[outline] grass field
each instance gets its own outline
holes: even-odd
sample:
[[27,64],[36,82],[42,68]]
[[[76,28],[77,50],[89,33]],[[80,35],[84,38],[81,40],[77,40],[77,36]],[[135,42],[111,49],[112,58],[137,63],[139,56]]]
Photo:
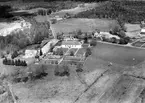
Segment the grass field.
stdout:
[[98,29],[102,31],[109,31],[111,27],[110,25],[114,23],[117,23],[113,20],[97,19],[84,19],[78,18],[80,19],[71,18],[73,19],[69,19],[57,22],[56,24],[52,24],[52,27],[55,33],[56,35],[56,33],[60,33],[62,32],[67,33],[78,30],[79,29],[80,29],[84,32],[91,32],[95,30],[96,29]]
[[[114,45],[111,44],[98,42],[97,45],[97,47],[93,49],[93,57],[99,58],[107,61],[112,62],[123,65],[131,66],[136,65],[139,63],[144,61],[145,57],[145,49],[134,48],[130,47],[126,47],[122,46]],[[135,58],[135,60],[132,59]]]

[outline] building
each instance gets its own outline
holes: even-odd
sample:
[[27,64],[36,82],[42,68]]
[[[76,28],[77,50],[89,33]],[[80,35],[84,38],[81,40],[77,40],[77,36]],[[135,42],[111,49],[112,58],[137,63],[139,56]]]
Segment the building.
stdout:
[[48,53],[52,46],[54,46],[57,42],[58,44],[58,40],[57,39],[53,39],[51,40],[47,43],[47,44],[42,47],[42,49],[41,49],[43,54],[44,54]]
[[65,40],[67,41],[63,41],[61,47],[64,48],[82,48],[82,43],[76,40]]
[[142,28],[139,34],[139,36],[145,36],[145,28]]
[[35,57],[38,51],[36,50],[25,50],[25,56],[24,54],[23,58],[31,58]]
[[103,37],[107,39],[116,38],[118,41],[120,38],[120,37],[116,35],[113,35],[108,32],[97,32],[93,35],[96,37],[101,39],[102,41],[102,37]]

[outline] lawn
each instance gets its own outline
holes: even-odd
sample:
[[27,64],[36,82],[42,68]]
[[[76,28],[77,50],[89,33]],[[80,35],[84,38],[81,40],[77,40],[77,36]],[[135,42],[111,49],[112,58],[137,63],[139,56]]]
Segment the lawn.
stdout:
[[[144,61],[145,57],[145,49],[141,49],[137,48],[129,47],[120,46],[111,44],[98,42],[96,48],[93,49],[93,51],[92,56],[96,58],[99,58],[106,61],[113,62],[118,64],[125,65],[129,66],[136,65],[139,63]],[[132,59],[135,58],[135,60]]]
[[68,50],[68,48],[62,48],[63,53],[65,54]]
[[80,48],[76,54],[77,56],[82,55],[85,53],[86,49],[85,48],[81,48],[81,50]]
[[96,29],[98,29],[102,31],[109,31],[111,27],[110,25],[114,23],[117,23],[113,20],[99,19],[84,19],[78,18],[80,19],[73,18],[72,19],[68,19],[61,21],[57,22],[56,24],[52,24],[51,27],[56,35],[56,33],[61,33],[63,33],[61,32],[67,33],[78,30],[79,29],[80,29],[84,32],[91,32],[95,30]]
[[73,48],[69,50],[69,55],[72,51],[74,54],[77,50],[77,48]]

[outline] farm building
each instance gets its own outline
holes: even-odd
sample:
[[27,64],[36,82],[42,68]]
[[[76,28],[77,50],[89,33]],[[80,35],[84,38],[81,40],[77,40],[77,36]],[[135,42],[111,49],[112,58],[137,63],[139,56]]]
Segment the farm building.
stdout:
[[80,41],[74,41],[71,40],[67,41],[63,41],[61,47],[64,48],[81,48],[82,47],[82,43],[78,42]]

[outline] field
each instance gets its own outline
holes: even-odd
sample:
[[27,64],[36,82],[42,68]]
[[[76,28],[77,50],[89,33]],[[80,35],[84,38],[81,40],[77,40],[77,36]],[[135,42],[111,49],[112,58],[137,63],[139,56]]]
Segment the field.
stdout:
[[[97,58],[101,58],[102,59],[110,62],[114,62],[118,64],[125,65],[129,66],[136,65],[141,62],[144,61],[145,57],[145,49],[133,48],[132,47],[113,45],[111,44],[98,42],[97,45],[97,46],[93,51],[93,56]],[[135,60],[132,59],[135,58]]]
[[101,5],[103,3],[86,3],[85,2],[84,7],[77,6],[77,7],[69,9],[64,9],[52,14],[51,16],[55,16],[60,15],[58,16],[62,17],[67,13],[74,15],[72,14],[78,14],[78,13],[92,9]]
[[127,26],[127,32],[131,32],[136,31],[141,29],[139,24],[130,24],[126,23],[125,26],[126,28]]
[[65,32],[63,33],[67,33],[78,30],[79,29],[80,29],[84,32],[91,32],[95,30],[96,29],[98,29],[102,31],[109,31],[111,26],[110,25],[114,23],[117,23],[113,20],[97,19],[84,19],[78,18],[80,19],[71,18],[73,19],[69,19],[57,22],[56,24],[52,24],[51,27],[53,30],[55,34]]

